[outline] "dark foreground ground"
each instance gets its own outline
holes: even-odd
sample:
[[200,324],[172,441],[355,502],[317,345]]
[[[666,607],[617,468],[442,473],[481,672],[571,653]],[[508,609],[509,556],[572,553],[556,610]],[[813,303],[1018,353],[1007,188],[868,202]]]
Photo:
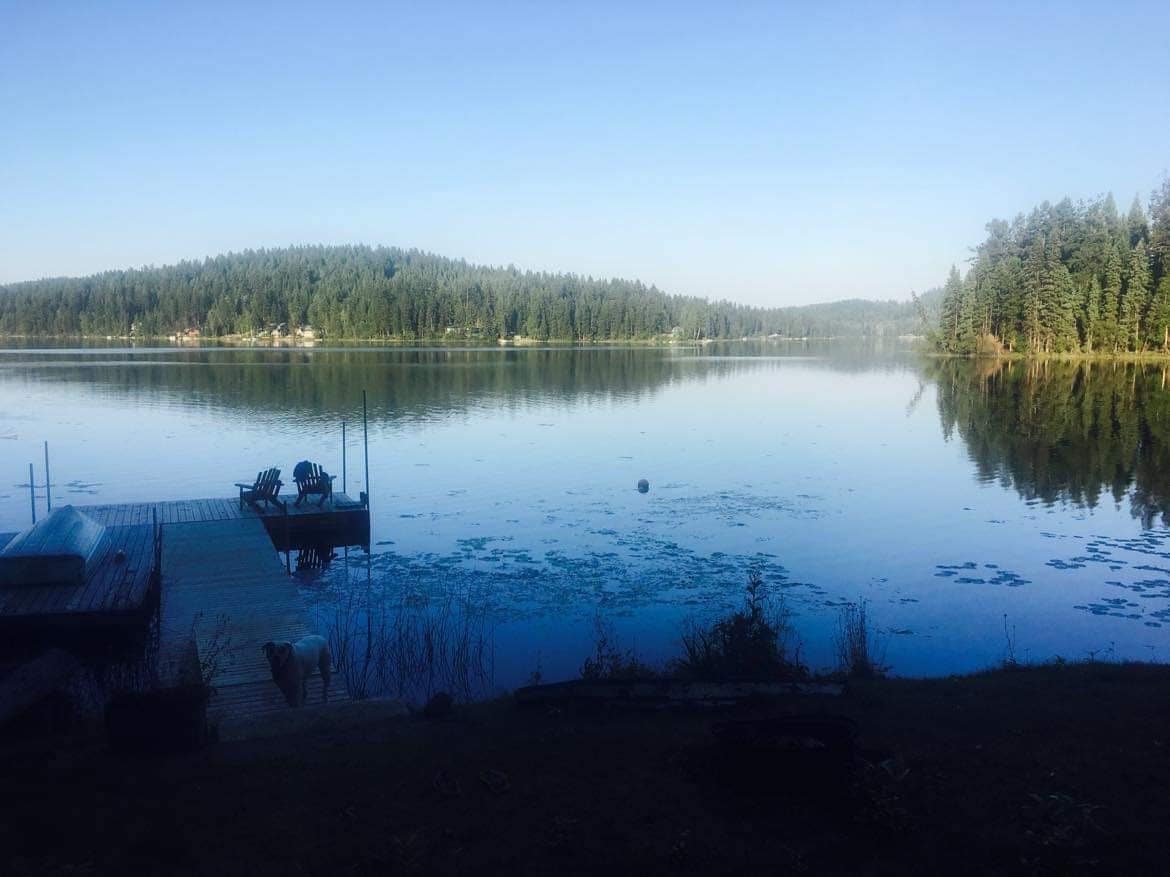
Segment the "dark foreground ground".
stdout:
[[221,744],[192,756],[126,757],[110,754],[101,743],[9,743],[0,759],[0,873],[83,873],[347,874],[382,873],[520,874],[727,873],[1167,873],[1170,869],[1170,667],[1096,664],[1006,671],[950,680],[887,680],[854,687],[843,697],[808,699],[742,712],[739,717],[777,711],[845,714],[859,722],[861,755],[851,775],[729,753],[714,742],[710,726],[729,714],[524,710],[502,701],[465,708],[443,721],[391,716],[376,703],[350,708],[328,720],[307,712],[301,732],[272,739]]

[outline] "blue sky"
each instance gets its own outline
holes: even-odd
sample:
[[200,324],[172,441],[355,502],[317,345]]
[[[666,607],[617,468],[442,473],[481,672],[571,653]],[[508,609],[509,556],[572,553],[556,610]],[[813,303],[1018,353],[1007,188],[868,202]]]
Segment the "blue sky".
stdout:
[[418,247],[483,263],[641,278],[665,289],[764,304],[800,303],[845,297],[898,298],[941,282],[951,262],[962,262],[991,217],[1010,217],[1042,200],[1113,192],[1124,210],[1137,193],[1144,201],[1170,168],[1170,4],[1051,3],[908,4],[477,3],[473,4],[11,3],[0,0],[0,282],[177,261],[252,247],[361,241]]

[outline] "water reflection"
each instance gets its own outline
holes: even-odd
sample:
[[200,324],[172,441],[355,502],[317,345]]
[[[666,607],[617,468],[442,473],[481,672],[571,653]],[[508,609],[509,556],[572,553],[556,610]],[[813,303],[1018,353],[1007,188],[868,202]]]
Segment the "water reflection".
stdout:
[[333,423],[341,414],[352,412],[354,396],[367,388],[376,415],[428,419],[487,405],[508,407],[565,402],[588,404],[606,400],[630,400],[686,382],[716,380],[807,357],[814,367],[842,371],[871,371],[879,367],[905,367],[880,346],[838,348],[812,343],[795,345],[756,344],[718,345],[719,351],[706,348],[373,348],[309,350],[293,349],[161,349],[8,351],[0,360],[0,377],[89,388],[138,403],[168,401],[215,410]]
[[938,387],[938,405],[945,436],[957,433],[965,444],[981,481],[995,481],[1016,491],[1025,499],[1095,508],[1105,499],[1123,504],[1127,498],[1133,515],[1148,529],[1157,522],[1170,523],[1170,395],[1167,391],[1167,366],[1127,363],[1065,362],[976,362],[944,360],[931,363],[926,371]]

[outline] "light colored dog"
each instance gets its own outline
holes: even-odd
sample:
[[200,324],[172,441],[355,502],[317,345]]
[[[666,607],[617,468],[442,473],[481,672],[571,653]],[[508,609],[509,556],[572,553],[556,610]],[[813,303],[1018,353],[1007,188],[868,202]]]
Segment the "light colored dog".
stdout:
[[315,668],[319,669],[323,682],[324,702],[328,701],[328,689],[331,676],[331,656],[327,641],[319,635],[310,635],[293,642],[267,642],[262,648],[270,664],[273,680],[284,694],[290,706],[299,706],[304,704],[308,697],[307,683]]

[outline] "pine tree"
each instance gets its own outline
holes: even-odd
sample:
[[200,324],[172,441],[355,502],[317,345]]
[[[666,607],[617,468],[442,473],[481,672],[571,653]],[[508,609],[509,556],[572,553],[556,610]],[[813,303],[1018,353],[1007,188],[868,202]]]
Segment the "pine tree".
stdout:
[[1044,235],[1038,235],[1033,242],[1023,267],[1023,284],[1024,290],[1022,320],[1022,328],[1029,353],[1042,352],[1045,273],[1045,257],[1046,245]]
[[1150,343],[1164,352],[1170,352],[1170,274],[1166,274],[1161,280],[1154,294],[1150,307],[1147,323],[1147,337]]
[[978,295],[975,279],[970,272],[962,284],[961,299],[959,321],[959,329],[960,351],[966,353],[977,352],[980,323],[978,311]]
[[1113,353],[1118,351],[1122,342],[1122,334],[1119,320],[1122,283],[1121,260],[1115,241],[1111,241],[1106,252],[1101,303],[1100,330],[1102,347]]
[[941,308],[941,323],[943,334],[943,343],[944,349],[950,352],[957,352],[961,349],[960,333],[963,317],[963,287],[960,275],[956,266],[952,265],[944,290]]
[[1149,255],[1151,260],[1152,286],[1159,289],[1162,280],[1170,275],[1170,178],[1166,178],[1160,189],[1151,194],[1150,209]]
[[1144,349],[1142,328],[1149,305],[1150,294],[1149,285],[1150,280],[1148,258],[1145,242],[1140,239],[1131,253],[1121,308],[1121,324],[1126,342],[1135,351]]
[[1085,353],[1092,353],[1099,343],[1100,323],[1100,312],[1102,292],[1099,278],[1092,276],[1084,294],[1081,321],[1081,328]]
[[1076,303],[1075,290],[1067,269],[1061,259],[1062,252],[1059,236],[1052,234],[1045,245],[1041,291],[1043,320],[1046,330],[1045,350],[1067,352],[1076,349],[1078,342],[1076,327]]
[[1126,219],[1127,228],[1129,236],[1129,247],[1135,247],[1141,241],[1145,240],[1148,234],[1147,220],[1139,196],[1135,194],[1132,204]]

